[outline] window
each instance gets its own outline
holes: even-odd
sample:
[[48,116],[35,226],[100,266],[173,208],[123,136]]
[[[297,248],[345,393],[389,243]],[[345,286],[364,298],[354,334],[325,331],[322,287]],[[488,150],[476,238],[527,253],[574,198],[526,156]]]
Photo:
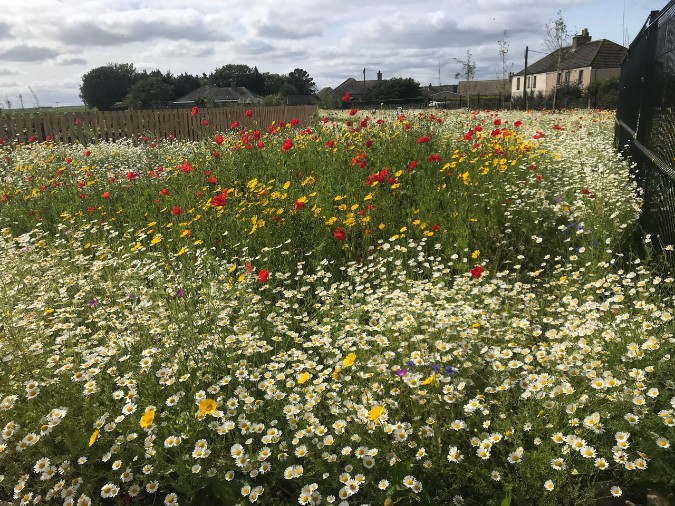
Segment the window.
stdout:
[[557,83],[559,86],[562,82],[562,74],[560,73],[558,73],[557,78]]
[[584,72],[582,68],[581,70],[578,71],[578,82],[579,84],[583,84],[583,76]]
[[526,88],[530,88],[531,86],[531,76],[527,76],[527,79]]
[[536,81],[536,77],[537,77],[536,75],[532,77],[532,88],[536,88],[537,86]]
[[570,79],[570,73],[571,72],[567,71],[565,73],[565,83],[569,83]]
[[518,77],[516,81],[516,91],[520,90],[520,78]]

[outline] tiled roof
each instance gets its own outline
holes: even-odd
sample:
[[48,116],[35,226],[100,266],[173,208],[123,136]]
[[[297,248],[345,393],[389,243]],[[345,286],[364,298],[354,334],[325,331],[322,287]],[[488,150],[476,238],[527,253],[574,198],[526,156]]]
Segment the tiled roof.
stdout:
[[[576,50],[572,50],[572,46],[564,47],[551,53],[534,63],[528,66],[528,75],[557,71],[558,55],[561,54],[561,61],[560,70],[568,70],[589,67],[595,69],[619,68],[627,52],[627,48],[608,40],[602,39],[596,41],[588,42],[579,46]],[[514,75],[524,75],[524,69]]]
[[219,87],[204,85],[199,88],[176,100],[174,103],[192,103],[196,100],[212,99],[214,102],[233,101],[253,101],[263,99],[260,95],[252,92],[244,87]]
[[470,91],[471,94],[489,95],[493,95],[497,96],[501,93],[510,93],[510,81],[508,80],[488,80],[464,81],[460,81],[458,85],[458,93],[463,95]]
[[444,85],[434,86],[430,84],[429,86],[423,86],[420,88],[422,95],[429,97],[433,99],[439,99],[441,100],[446,97],[457,93],[457,85]]
[[350,93],[351,96],[364,94],[364,82],[366,91],[383,81],[380,80],[373,80],[359,81],[351,77],[332,90],[331,94],[341,97],[346,93]]

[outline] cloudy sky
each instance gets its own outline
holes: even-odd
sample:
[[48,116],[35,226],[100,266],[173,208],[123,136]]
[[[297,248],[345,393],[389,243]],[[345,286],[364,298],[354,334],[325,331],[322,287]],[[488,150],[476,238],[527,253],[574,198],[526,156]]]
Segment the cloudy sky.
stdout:
[[[32,0],[24,1],[0,0],[0,106],[6,108],[8,99],[13,108],[20,108],[20,94],[26,107],[36,105],[31,88],[42,106],[80,104],[79,87],[83,73],[108,63],[133,63],[138,70],[158,70],[202,75],[230,62],[257,66],[261,72],[287,73],[298,67],[307,70],[319,87],[336,86],[349,77],[362,79],[365,66],[367,79],[375,79],[378,69],[386,77],[412,77],[424,85],[440,83],[445,84],[457,83],[454,75],[461,69],[454,58],[464,59],[468,49],[477,64],[477,79],[496,79],[502,68],[498,42],[506,31],[509,51],[506,57],[514,72],[522,69],[524,49],[544,51],[542,29],[560,10],[572,33],[588,28],[594,40],[604,38],[620,43],[635,38],[651,10],[662,10],[668,0],[624,0],[609,0],[340,0],[189,0]],[[544,55],[533,53],[531,62]]]

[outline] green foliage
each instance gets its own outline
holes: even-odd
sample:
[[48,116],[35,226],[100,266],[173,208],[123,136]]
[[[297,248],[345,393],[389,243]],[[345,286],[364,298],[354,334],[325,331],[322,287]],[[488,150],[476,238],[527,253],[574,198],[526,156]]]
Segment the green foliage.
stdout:
[[288,83],[295,88],[296,94],[305,95],[310,95],[316,93],[316,85],[308,72],[300,68],[296,68],[288,74]]
[[162,77],[152,76],[142,77],[133,84],[124,100],[124,104],[132,108],[158,106],[173,99],[175,95],[173,86],[166,83]]
[[208,78],[210,84],[221,87],[228,87],[233,84],[236,86],[245,87],[251,91],[258,94],[264,94],[265,90],[265,80],[262,74],[258,70],[256,66],[252,68],[247,65],[241,64],[228,64],[218,68],[210,74]]
[[80,97],[87,107],[94,108],[101,110],[109,110],[117,102],[123,100],[136,80],[137,74],[133,64],[110,64],[93,69],[83,75],[80,87]]
[[419,98],[421,93],[420,88],[420,83],[411,78],[390,78],[392,79],[383,80],[379,82],[374,86],[367,90],[363,98],[364,101],[374,101],[398,99],[412,99]]

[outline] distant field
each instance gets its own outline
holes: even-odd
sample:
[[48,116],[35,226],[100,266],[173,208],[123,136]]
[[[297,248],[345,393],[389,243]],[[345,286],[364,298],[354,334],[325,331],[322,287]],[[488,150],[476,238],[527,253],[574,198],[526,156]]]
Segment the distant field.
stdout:
[[38,108],[34,107],[8,109],[4,108],[0,109],[0,112],[5,113],[11,113],[16,112],[20,113],[43,112],[74,112],[91,111],[95,109],[89,108],[82,104],[83,105],[79,105],[56,107],[42,107]]

